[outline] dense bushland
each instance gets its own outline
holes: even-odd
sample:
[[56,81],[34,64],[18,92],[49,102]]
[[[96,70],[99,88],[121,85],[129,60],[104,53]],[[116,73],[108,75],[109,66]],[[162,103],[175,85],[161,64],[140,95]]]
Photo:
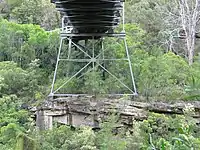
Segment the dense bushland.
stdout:
[[[1,89],[2,95],[9,94],[15,94],[24,97],[29,95],[30,99],[34,100],[48,94],[49,91],[55,65],[57,52],[59,45],[59,35],[58,31],[47,32],[36,25],[29,25],[27,24],[21,25],[9,22],[5,20],[1,20],[0,33],[1,45],[0,43],[1,55],[0,60],[2,84],[6,84]],[[166,52],[157,45],[148,50],[143,42],[149,38],[145,36],[145,31],[136,25],[132,24],[126,24],[127,36],[127,40],[131,54],[131,60],[133,65],[133,69],[139,95],[139,98],[148,100],[151,99],[164,100],[189,99],[190,96],[194,99],[198,98],[199,71],[200,65],[198,61],[198,56],[196,56],[196,60],[193,65],[190,66],[184,58],[172,52]],[[98,69],[95,73],[91,72],[87,73],[82,79],[75,78],[71,83],[67,85],[61,90],[74,93],[78,92],[82,93],[86,92],[90,93],[95,91],[96,94],[100,93],[115,92],[126,92],[119,82],[113,82],[113,79],[109,76],[104,80]],[[123,62],[113,63],[108,62],[106,65],[110,71],[131,87],[128,64]],[[125,52],[121,42],[115,42],[114,39],[108,39],[105,44],[109,47],[104,52],[110,57],[114,57],[121,58],[125,57]],[[58,72],[58,79],[55,86],[59,86],[68,77],[66,72],[70,70],[69,74],[74,74],[77,69],[81,67],[76,64],[68,63],[61,63]],[[12,87],[11,79],[16,84]],[[62,56],[66,55],[65,51],[63,51]],[[73,53],[80,53],[78,50]],[[94,83],[94,78],[98,79]],[[110,83],[114,83],[110,87]]]
[[[0,13],[1,17],[0,22],[0,150],[22,149],[35,150],[60,150],[64,149],[75,150],[142,150],[196,150],[200,149],[199,127],[191,116],[193,112],[192,108],[188,107],[185,111],[185,116],[176,115],[172,116],[153,114],[149,114],[148,119],[141,122],[134,122],[134,126],[130,130],[123,129],[119,130],[117,135],[115,130],[117,117],[113,116],[106,122],[102,123],[101,130],[96,132],[89,128],[84,127],[75,130],[65,126],[55,125],[54,130],[40,132],[35,127],[35,123],[32,116],[26,108],[37,105],[44,100],[49,93],[56,61],[57,52],[59,47],[59,32],[58,28],[59,15],[55,12],[55,8],[46,0],[39,1],[27,0],[3,0],[0,4]],[[187,38],[179,35],[182,30],[181,16],[178,4],[173,1],[155,0],[155,2],[148,0],[131,0],[126,2],[127,8],[126,22],[127,40],[129,49],[137,88],[139,96],[134,100],[147,101],[159,100],[172,102],[180,100],[199,100],[200,96],[200,68],[199,43],[197,38],[195,42],[194,61],[189,63],[188,49],[185,44]],[[109,76],[104,77],[102,73],[96,65],[96,71],[87,73],[84,76],[73,79],[70,83],[63,87],[62,92],[99,94],[108,92],[113,93],[128,92],[124,88]],[[121,80],[128,85],[131,86],[127,63],[118,62],[116,63],[107,62],[106,67]],[[105,40],[106,53],[107,57],[123,58],[125,54],[123,43],[110,38]],[[55,86],[58,87],[63,81],[83,66],[71,63],[61,63],[59,67],[57,80]],[[65,42],[62,54],[63,57],[68,55],[64,49],[68,46]],[[83,55],[78,51],[72,51],[79,57]],[[121,26],[117,30],[121,31]],[[199,24],[196,24],[198,30]]]
[[[128,131],[122,131],[117,135],[113,135],[113,129],[116,122],[113,118],[107,123],[102,123],[102,130],[96,133],[88,128],[81,128],[73,131],[68,127],[63,126],[41,133],[34,128],[34,122],[27,110],[23,110],[29,105],[33,105],[38,103],[47,96],[50,86],[52,75],[56,60],[56,52],[58,48],[58,31],[46,32],[38,26],[32,25],[21,25],[1,20],[0,36],[1,40],[1,54],[0,71],[1,121],[1,135],[0,142],[3,149],[11,149],[15,146],[20,134],[30,136],[38,149],[107,149],[111,150],[117,149],[121,150],[128,149],[184,149],[195,148],[199,146],[198,129],[194,122],[187,122],[188,118],[179,116],[171,117],[153,114],[146,120],[140,123],[136,122],[132,132]],[[126,26],[128,33],[128,41],[131,54],[131,58],[139,95],[138,99],[143,100],[192,100],[198,100],[199,94],[199,83],[200,75],[199,71],[200,66],[197,55],[196,62],[190,67],[185,59],[171,52],[166,52],[158,47],[154,47],[148,51],[143,44],[146,39],[144,31],[136,25],[127,24]],[[110,78],[103,80],[100,73],[96,72],[95,74],[87,74],[84,82],[76,81],[64,89],[74,92],[78,90],[81,92],[90,91],[91,85],[95,87],[97,93],[104,92],[109,89]],[[109,55],[124,56],[124,50],[120,44],[110,40],[105,44],[113,44],[109,47],[115,52]],[[109,64],[110,70],[119,75],[128,69],[127,64],[117,63],[113,64]],[[58,77],[60,82],[65,79],[61,69]],[[112,87],[113,92],[119,90],[117,85]],[[93,85],[91,82],[93,77],[98,78]],[[129,84],[129,78],[125,78],[125,82]],[[63,70],[67,67],[67,64],[62,66]],[[122,72],[116,68],[122,68]]]

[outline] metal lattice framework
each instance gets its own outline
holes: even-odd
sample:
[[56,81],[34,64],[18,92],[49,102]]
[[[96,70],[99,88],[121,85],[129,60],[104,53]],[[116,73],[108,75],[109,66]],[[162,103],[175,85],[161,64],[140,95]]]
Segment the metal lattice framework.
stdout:
[[[55,3],[57,10],[61,12],[62,16],[62,27],[60,35],[61,40],[57,59],[50,96],[69,96],[75,94],[65,93],[60,93],[59,90],[61,89],[90,66],[92,66],[92,71],[95,71],[95,67],[97,66],[103,70],[112,77],[129,91],[129,93],[113,94],[111,95],[137,95],[135,83],[127,44],[125,36],[124,23],[124,1],[120,0],[52,0],[53,3]],[[129,87],[124,83],[116,76],[107,69],[103,64],[107,61],[127,61],[129,66],[131,79],[132,83],[132,87]],[[66,80],[61,86],[55,89],[55,85],[59,63],[60,61],[72,62],[85,63],[85,65],[73,75]],[[126,57],[118,59],[116,58],[106,58],[104,43],[104,37],[113,37],[123,40]],[[67,58],[61,58],[61,54],[63,49],[63,45],[66,41],[68,44],[68,54]],[[73,48],[77,49],[84,54],[85,57],[81,58],[77,58],[72,56]],[[120,23],[121,19],[123,26],[123,31],[119,33],[115,33],[114,30]],[[91,47],[88,47],[87,41],[89,40],[92,42]],[[98,47],[98,54],[95,55],[95,51]],[[80,41],[85,41],[85,43],[81,45]],[[77,95],[82,95],[81,93]],[[87,52],[90,51],[90,53]]]

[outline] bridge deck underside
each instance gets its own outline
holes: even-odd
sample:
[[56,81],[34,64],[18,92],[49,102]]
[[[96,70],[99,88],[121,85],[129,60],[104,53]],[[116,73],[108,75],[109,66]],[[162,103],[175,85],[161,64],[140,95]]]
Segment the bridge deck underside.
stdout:
[[55,3],[57,10],[61,12],[64,16],[66,16],[67,25],[73,27],[73,32],[76,33],[101,33],[112,32],[112,29],[119,25],[120,21],[120,13],[123,8],[122,0],[52,0],[52,3]]

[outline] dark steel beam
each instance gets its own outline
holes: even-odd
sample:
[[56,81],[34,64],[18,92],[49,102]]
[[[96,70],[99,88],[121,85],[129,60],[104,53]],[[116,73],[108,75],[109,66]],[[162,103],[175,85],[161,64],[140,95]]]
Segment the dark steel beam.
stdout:
[[76,33],[80,34],[91,33],[103,34],[109,32],[113,29],[119,25],[120,21],[121,12],[123,8],[123,0],[51,0],[51,2],[55,4],[58,11],[60,11],[65,17],[67,25],[73,28],[72,33]]

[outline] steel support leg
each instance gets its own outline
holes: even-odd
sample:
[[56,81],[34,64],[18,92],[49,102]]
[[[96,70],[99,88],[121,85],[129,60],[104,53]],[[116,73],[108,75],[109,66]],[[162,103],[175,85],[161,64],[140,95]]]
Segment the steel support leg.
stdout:
[[72,39],[71,38],[67,40],[69,40],[69,42],[68,45],[69,43],[68,48],[68,59],[70,59],[71,52],[72,44]]
[[[56,65],[54,74],[53,81],[50,94],[49,96],[60,96],[69,95],[69,93],[58,94],[57,92],[67,84],[74,78],[79,74],[85,69],[91,65],[93,67],[81,75],[82,76],[88,72],[92,71],[95,72],[95,64],[101,68],[103,72],[103,77],[105,80],[105,73],[107,73],[115,79],[122,85],[132,93],[128,94],[118,94],[118,95],[132,95],[137,95],[136,87],[134,79],[133,71],[128,48],[127,43],[125,37],[123,40],[126,54],[126,58],[122,58],[118,59],[114,58],[106,58],[105,60],[104,42],[102,38],[98,43],[94,43],[96,42],[94,38],[93,36],[92,41],[92,46],[90,50],[91,54],[88,54],[83,48],[80,44],[76,43],[70,38],[61,38],[60,46],[59,48]],[[76,62],[87,62],[87,64],[78,71],[62,84],[59,88],[55,89],[54,88],[59,62],[60,61],[66,61],[71,62],[69,61]],[[107,61],[128,61],[132,83],[133,88],[128,87],[126,84],[121,81],[118,77],[113,74],[106,68],[105,63]],[[85,57],[90,57],[87,59],[84,58],[78,59],[71,57],[71,51],[72,45],[76,47],[78,49],[84,54],[85,54]],[[68,48],[68,54],[66,59],[61,59],[60,57],[62,49],[64,39],[68,40],[69,43]],[[95,49],[97,45],[99,52],[99,54],[95,56]],[[95,82],[95,79],[92,80]],[[87,45],[86,42],[85,45]],[[112,95],[117,95],[115,94]]]
[[[71,56],[72,44],[72,39],[71,38],[67,39],[68,41],[68,51],[67,60],[70,60]],[[71,62],[68,63],[70,63],[67,70],[68,70],[66,73],[67,78],[68,77],[70,73],[71,66]]]
[[49,96],[53,96],[54,87],[56,79],[57,72],[60,59],[60,56],[62,48],[63,42],[63,38],[61,38],[60,45],[57,58],[56,67],[55,68],[53,80],[51,90]]
[[[106,68],[105,63],[105,59],[104,61],[105,57],[104,50],[104,45],[103,40],[105,39],[101,39],[101,45],[102,57],[103,63],[103,67]],[[106,73],[104,69],[103,70],[103,80],[105,80],[106,78],[105,72]]]
[[124,38],[123,40],[124,42],[126,53],[128,61],[130,71],[132,83],[134,94],[137,95],[137,91],[136,87],[133,73],[132,66],[131,62],[128,48],[126,39]]
[[93,72],[95,72],[95,45],[94,36],[92,39],[92,62]]

